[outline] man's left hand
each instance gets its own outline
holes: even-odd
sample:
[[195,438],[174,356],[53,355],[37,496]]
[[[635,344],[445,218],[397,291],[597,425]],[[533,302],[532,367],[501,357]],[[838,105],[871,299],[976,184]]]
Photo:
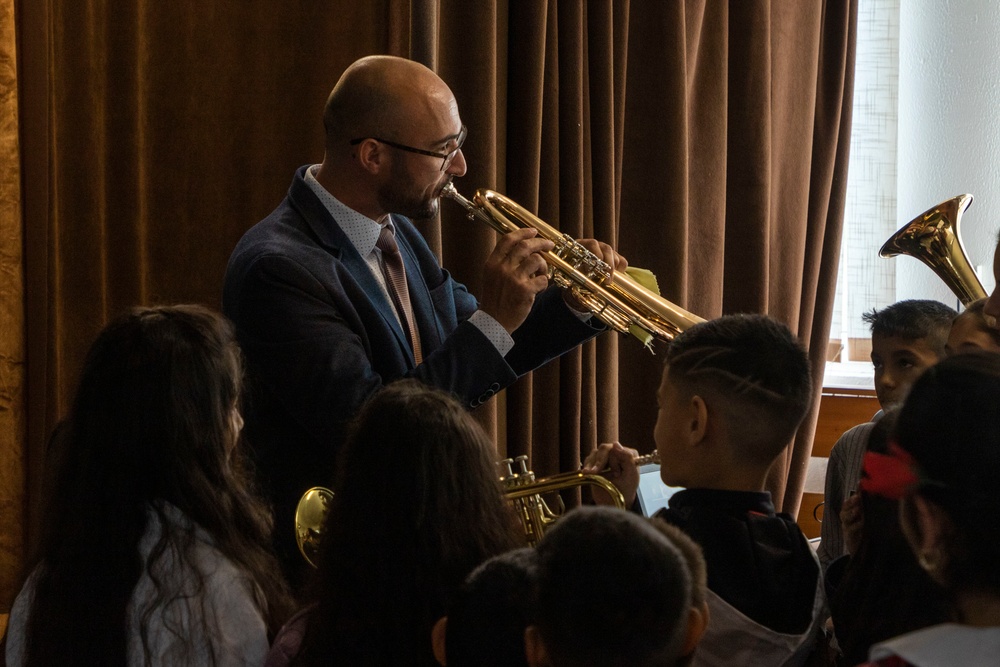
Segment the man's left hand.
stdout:
[[[617,253],[609,244],[598,241],[594,239],[581,239],[577,242],[592,253],[599,259],[610,266],[612,270],[622,272],[627,268],[628,263],[625,257]],[[580,302],[573,294],[571,290],[564,291],[564,299],[568,307],[577,312],[584,313],[589,312],[590,309]]]

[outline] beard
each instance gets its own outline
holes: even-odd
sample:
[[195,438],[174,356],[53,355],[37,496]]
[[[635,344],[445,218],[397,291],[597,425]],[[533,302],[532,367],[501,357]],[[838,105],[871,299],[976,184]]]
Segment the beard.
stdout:
[[435,192],[434,196],[428,196],[426,186],[420,187],[406,171],[399,162],[393,162],[390,168],[389,180],[381,186],[378,192],[378,197],[381,208],[387,212],[402,215],[411,219],[422,220],[435,217],[439,210],[440,197]]

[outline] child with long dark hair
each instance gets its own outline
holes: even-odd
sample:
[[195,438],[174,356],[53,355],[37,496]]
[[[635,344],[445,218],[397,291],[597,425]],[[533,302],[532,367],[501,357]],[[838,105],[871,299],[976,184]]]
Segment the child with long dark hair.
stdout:
[[[872,645],[898,635],[946,621],[951,618],[951,606],[944,593],[919,565],[906,540],[899,522],[899,501],[871,494],[862,489],[860,506],[863,519],[858,543],[849,547],[850,553],[833,562],[827,571],[825,582],[828,588],[831,614],[840,654],[837,664],[849,667],[864,662]],[[890,432],[899,410],[891,410],[875,423],[869,434],[867,451],[887,455]]]
[[[323,665],[335,664],[437,665],[432,649],[432,628],[467,575],[485,560],[523,544],[523,536],[505,500],[497,474],[495,447],[469,413],[447,394],[412,380],[401,380],[383,389],[363,408],[338,460],[333,499],[324,526],[316,581],[309,591],[317,604],[283,630],[266,664]],[[301,649],[297,644],[304,626]]]
[[201,306],[139,308],[107,325],[88,352],[72,407],[57,443],[58,468],[45,513],[44,530],[33,570],[12,608],[6,657],[9,665],[261,665],[272,634],[284,619],[291,603],[276,560],[270,552],[271,515],[267,506],[253,493],[237,441],[242,422],[238,408],[243,364],[229,324],[223,317]]
[[907,539],[921,567],[944,589],[955,610],[957,622],[940,624],[891,639],[873,647],[869,656],[877,665],[914,666],[949,664],[966,666],[995,665],[1000,655],[1000,523],[995,519],[1000,513],[1000,412],[1000,353],[972,352],[951,357],[925,371],[913,387],[899,415],[887,455],[867,454],[865,460],[866,479],[861,487],[867,492],[900,499],[900,520]]

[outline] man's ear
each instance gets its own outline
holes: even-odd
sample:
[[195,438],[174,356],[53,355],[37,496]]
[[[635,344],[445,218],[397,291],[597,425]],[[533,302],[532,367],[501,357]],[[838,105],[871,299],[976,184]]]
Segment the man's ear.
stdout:
[[447,616],[443,616],[435,623],[432,629],[431,636],[433,653],[435,658],[440,665],[446,666],[446,636]]
[[708,428],[708,406],[704,399],[698,395],[693,395],[690,400],[689,404],[688,425],[689,423],[688,436],[691,444],[699,444],[705,439]]
[[359,165],[366,171],[372,174],[377,174],[384,166],[386,158],[386,152],[381,143],[373,139],[365,139],[354,147],[354,154]]
[[703,601],[700,606],[694,606],[690,609],[686,636],[683,645],[681,656],[684,657],[691,655],[694,651],[703,634],[707,628],[710,616],[709,609],[707,601]]
[[551,667],[551,662],[548,655],[547,650],[541,637],[539,629],[536,625],[530,625],[526,627],[524,634],[525,654],[529,667]]

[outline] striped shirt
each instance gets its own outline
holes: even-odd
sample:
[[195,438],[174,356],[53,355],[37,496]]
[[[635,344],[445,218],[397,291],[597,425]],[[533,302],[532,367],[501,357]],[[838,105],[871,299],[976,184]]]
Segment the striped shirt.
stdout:
[[843,504],[857,489],[861,474],[863,457],[867,447],[869,436],[877,418],[881,416],[881,411],[872,421],[852,427],[841,436],[832,449],[830,454],[825,482],[823,518],[821,528],[821,540],[817,552],[824,570],[830,563],[846,553],[846,548],[840,518],[840,514]]

